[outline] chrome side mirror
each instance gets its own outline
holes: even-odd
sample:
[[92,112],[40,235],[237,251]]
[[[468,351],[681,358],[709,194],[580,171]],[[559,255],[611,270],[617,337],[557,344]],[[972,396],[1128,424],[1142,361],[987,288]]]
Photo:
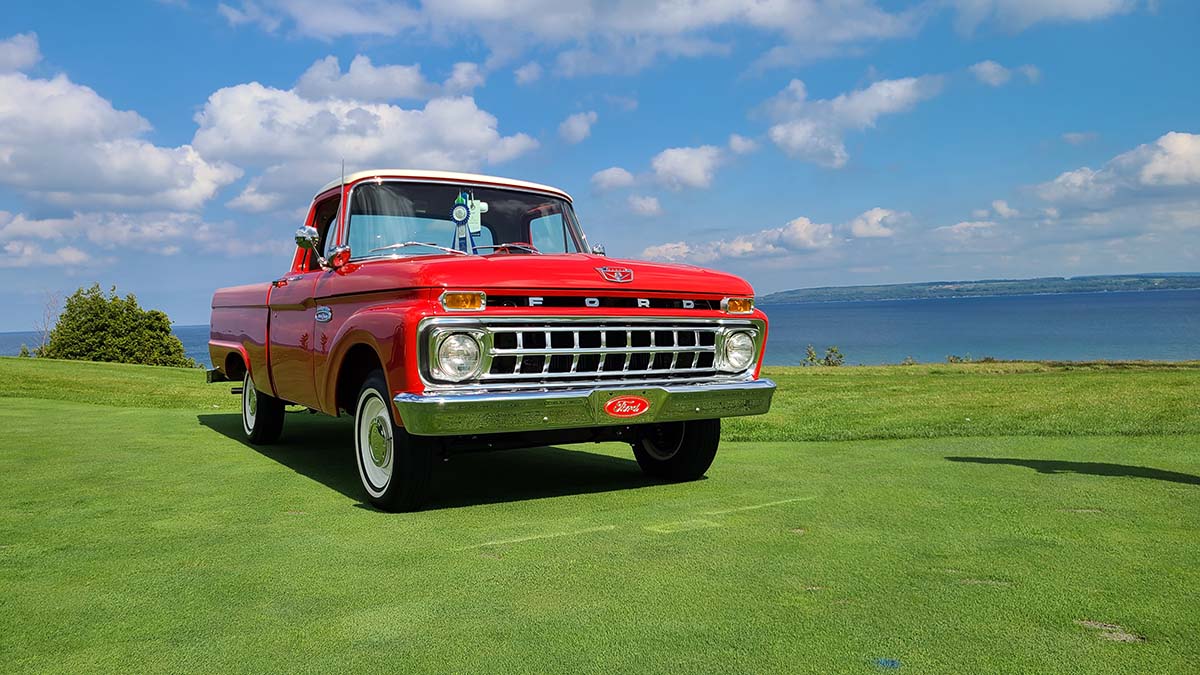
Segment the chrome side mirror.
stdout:
[[591,253],[595,255],[602,256],[606,256],[606,250],[603,244],[598,243],[591,246]]
[[306,249],[316,250],[319,240],[319,234],[316,228],[311,226],[302,226],[295,232],[295,242],[299,248]]

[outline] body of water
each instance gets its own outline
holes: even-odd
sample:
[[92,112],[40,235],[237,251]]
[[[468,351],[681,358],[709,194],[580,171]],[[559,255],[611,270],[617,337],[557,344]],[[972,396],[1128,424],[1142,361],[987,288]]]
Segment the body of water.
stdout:
[[[898,363],[909,356],[921,362],[944,362],[949,355],[1004,359],[1053,360],[1187,360],[1200,359],[1200,290],[1187,290],[883,301],[777,304],[761,306],[771,320],[766,361],[772,365],[799,365],[809,343],[822,355],[828,346],[837,345],[849,364]],[[207,325],[174,327],[189,356],[208,367]],[[39,343],[38,333],[0,333],[0,355],[17,355],[22,343],[33,346]]]

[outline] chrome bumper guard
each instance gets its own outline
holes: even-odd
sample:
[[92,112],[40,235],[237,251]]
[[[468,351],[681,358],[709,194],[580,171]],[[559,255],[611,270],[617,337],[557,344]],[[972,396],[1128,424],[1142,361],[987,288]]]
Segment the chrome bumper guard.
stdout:
[[[398,394],[394,400],[396,409],[409,434],[434,436],[486,434],[680,421],[763,414],[768,411],[776,385],[767,378],[746,381],[671,385],[629,385],[599,386],[582,389],[464,393]],[[605,403],[618,396],[640,396],[649,402],[649,409],[634,418],[614,418],[605,412]]]

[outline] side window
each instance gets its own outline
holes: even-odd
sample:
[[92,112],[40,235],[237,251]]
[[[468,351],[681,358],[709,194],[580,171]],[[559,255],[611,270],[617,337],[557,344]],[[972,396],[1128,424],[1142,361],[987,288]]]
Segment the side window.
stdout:
[[558,213],[533,218],[529,224],[531,242],[538,250],[547,253],[562,253],[575,251],[574,242],[568,237],[562,215]]
[[[335,236],[334,227],[340,201],[340,196],[335,196],[319,203],[316,208],[312,224],[319,232],[319,248],[323,251],[325,256],[328,257],[334,245]],[[316,255],[308,254],[308,270],[317,270],[319,266]]]

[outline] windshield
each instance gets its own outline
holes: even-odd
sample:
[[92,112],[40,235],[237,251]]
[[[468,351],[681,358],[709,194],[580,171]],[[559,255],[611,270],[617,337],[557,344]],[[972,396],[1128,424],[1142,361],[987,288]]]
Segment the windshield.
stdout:
[[400,256],[446,255],[445,248],[478,255],[548,253],[575,253],[585,250],[584,240],[569,202],[560,198],[529,192],[449,184],[402,182],[361,183],[352,190],[347,239],[353,259]]

